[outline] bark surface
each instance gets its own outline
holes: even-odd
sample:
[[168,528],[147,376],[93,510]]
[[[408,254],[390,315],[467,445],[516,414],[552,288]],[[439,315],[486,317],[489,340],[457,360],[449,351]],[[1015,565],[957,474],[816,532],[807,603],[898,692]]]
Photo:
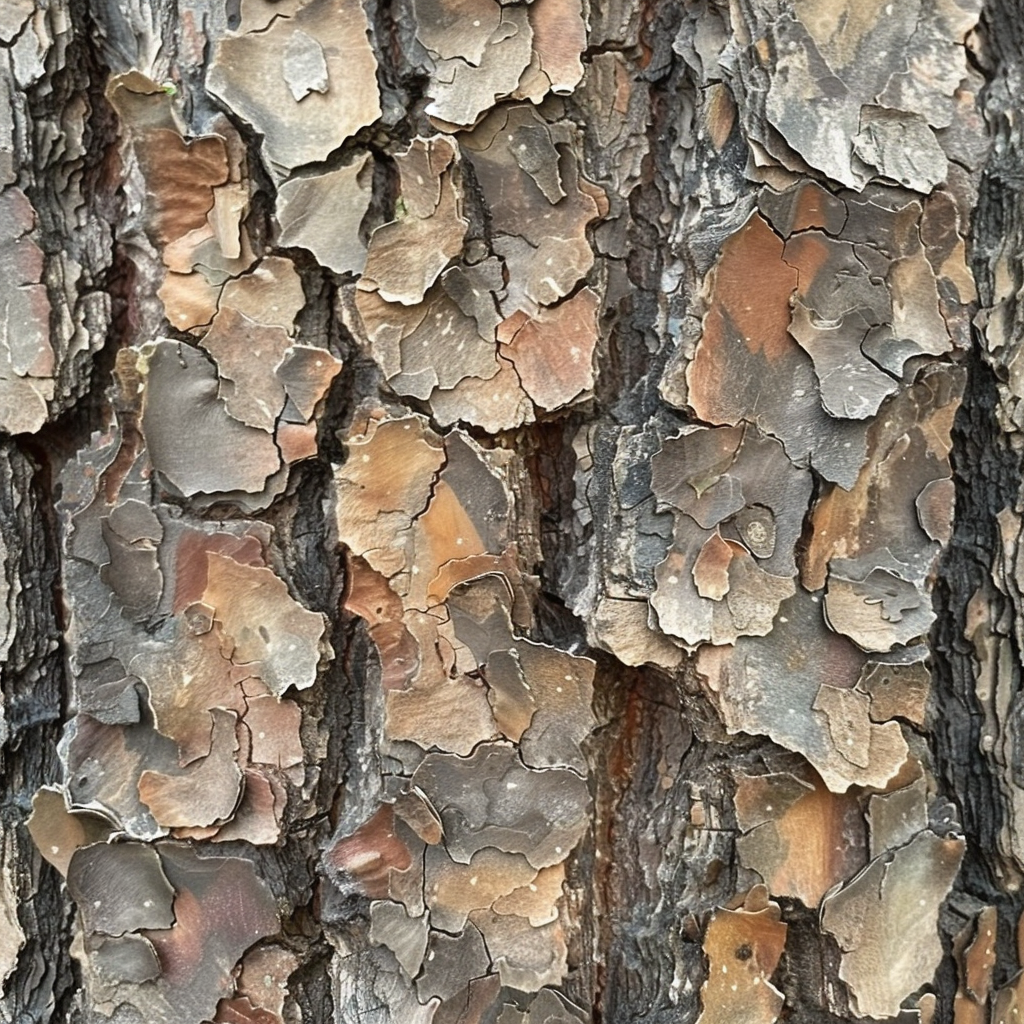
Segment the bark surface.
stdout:
[[1024,25],[1010,0],[685,0],[395,0],[7,0],[0,15],[0,1022],[478,1024],[867,1022],[1009,1024],[1024,1001],[1024,776],[1022,759],[1024,373],[1022,369]]

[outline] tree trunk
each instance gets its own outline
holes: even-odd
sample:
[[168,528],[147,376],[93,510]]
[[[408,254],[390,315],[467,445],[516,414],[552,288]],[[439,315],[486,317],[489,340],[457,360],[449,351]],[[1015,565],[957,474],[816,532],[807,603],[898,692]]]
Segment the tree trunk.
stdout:
[[0,559],[0,1021],[432,1024],[1011,1022],[1024,998],[1022,707],[1022,321],[1024,25],[1009,0],[928,2],[467,0],[8,0],[0,10]]

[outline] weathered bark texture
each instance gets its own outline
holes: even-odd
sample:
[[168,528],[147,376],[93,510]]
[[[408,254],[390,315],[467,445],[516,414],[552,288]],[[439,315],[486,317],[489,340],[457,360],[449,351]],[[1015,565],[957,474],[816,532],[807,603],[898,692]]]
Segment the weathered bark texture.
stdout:
[[1024,133],[1024,21],[1008,0],[0,0],[0,1022],[478,1024],[863,1022],[1010,1024],[1024,1004],[1024,696],[1024,496]]

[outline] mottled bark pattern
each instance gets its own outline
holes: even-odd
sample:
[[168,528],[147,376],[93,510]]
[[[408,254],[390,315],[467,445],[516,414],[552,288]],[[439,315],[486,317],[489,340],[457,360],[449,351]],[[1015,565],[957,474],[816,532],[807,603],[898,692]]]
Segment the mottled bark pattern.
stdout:
[[611,0],[6,0],[0,25],[0,1021],[489,1024],[1013,1021],[1024,998],[1018,924],[1024,848],[1020,705],[1022,595],[1020,174],[1024,39],[1016,12],[1001,0],[692,0],[643,4]]

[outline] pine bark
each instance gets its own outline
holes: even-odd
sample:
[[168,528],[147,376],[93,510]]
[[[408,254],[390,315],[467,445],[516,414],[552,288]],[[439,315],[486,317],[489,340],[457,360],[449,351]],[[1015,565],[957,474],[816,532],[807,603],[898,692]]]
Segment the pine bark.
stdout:
[[0,16],[0,853],[0,1022],[493,1022],[1009,1022],[1023,997],[1021,732],[1022,320],[1024,26],[1009,0],[901,7],[752,0],[431,3],[425,0],[11,0]]

